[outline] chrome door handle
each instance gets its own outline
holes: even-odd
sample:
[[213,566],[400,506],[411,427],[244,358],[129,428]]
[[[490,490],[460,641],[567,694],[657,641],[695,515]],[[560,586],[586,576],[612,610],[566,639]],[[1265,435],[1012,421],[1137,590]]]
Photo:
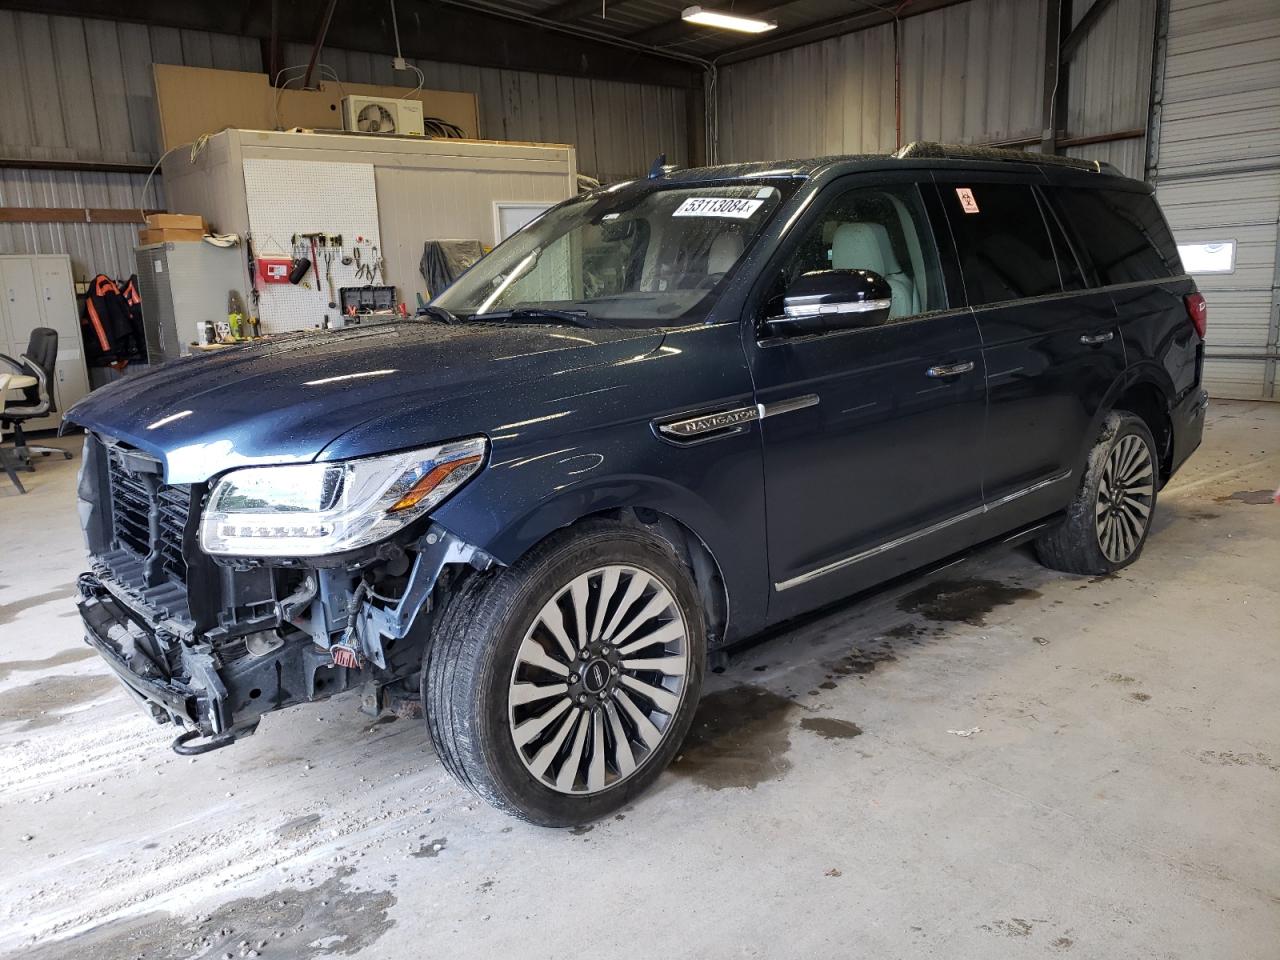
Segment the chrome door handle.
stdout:
[[1114,332],[1110,331],[1104,333],[1089,335],[1088,334],[1080,336],[1080,343],[1087,345],[1096,345],[1108,342],[1114,338]]
[[975,367],[973,360],[959,363],[938,365],[932,366],[926,370],[926,375],[935,378],[941,378],[954,376],[972,371]]

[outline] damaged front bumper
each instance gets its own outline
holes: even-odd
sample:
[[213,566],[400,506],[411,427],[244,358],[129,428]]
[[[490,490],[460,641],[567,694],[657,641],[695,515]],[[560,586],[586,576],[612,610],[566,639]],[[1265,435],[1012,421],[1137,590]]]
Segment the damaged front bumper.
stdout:
[[[202,630],[192,618],[171,615],[174,607],[188,607],[187,602],[160,607],[125,574],[125,568],[98,560],[92,572],[81,575],[79,609],[88,643],[102,656],[129,692],[157,723],[172,723],[185,729],[173,746],[182,754],[222,747],[254,731],[263,714],[293,705],[326,698],[357,686],[364,688],[362,709],[374,714],[399,697],[420,668],[425,629],[416,628],[422,613],[431,609],[431,598],[449,565],[484,569],[492,559],[434,525],[404,555],[405,572],[392,599],[368,586],[380,563],[374,559],[312,570],[292,569],[292,578],[302,580],[286,597],[276,585],[268,594],[258,594],[250,608],[222,608],[218,626]],[[253,574],[224,570],[221,596],[243,595],[241,577]]]
[[129,692],[158,724],[171,722],[186,729],[189,735],[215,739],[221,745],[253,732],[264,713],[305,701],[324,697],[352,685],[348,668],[333,664],[329,651],[309,643],[285,643],[255,655],[246,644],[238,645],[234,656],[208,642],[186,642],[149,617],[94,574],[83,574],[79,582],[81,597],[77,605],[84,625],[86,642],[100,654]]

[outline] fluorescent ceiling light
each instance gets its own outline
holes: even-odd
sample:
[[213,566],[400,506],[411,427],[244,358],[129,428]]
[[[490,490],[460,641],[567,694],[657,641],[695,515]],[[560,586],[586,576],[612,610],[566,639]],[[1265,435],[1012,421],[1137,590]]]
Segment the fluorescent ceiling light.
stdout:
[[704,26],[750,33],[761,33],[776,29],[777,25],[776,21],[767,21],[720,11],[706,9],[700,6],[689,6],[682,11],[682,21]]

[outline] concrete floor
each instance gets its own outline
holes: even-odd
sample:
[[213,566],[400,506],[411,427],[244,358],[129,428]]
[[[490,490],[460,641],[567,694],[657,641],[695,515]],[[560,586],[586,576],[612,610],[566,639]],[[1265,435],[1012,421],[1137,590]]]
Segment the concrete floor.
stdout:
[[1280,404],[1214,403],[1205,445],[1164,493],[1144,559],[1118,577],[1096,581],[1043,570],[1025,549],[999,548],[836,610],[743,651],[712,683],[684,755],[641,803],[592,828],[551,832],[501,817],[446,778],[418,722],[370,723],[347,699],[269,716],[252,739],[192,761],[169,752],[170,731],[145,720],[80,642],[70,596],[83,558],[73,502],[75,463],[43,462],[22,498],[0,483],[0,855],[0,953],[26,960],[209,957],[673,957],[1218,958],[1275,960],[1280,951],[1280,510],[1269,499],[1280,478]]

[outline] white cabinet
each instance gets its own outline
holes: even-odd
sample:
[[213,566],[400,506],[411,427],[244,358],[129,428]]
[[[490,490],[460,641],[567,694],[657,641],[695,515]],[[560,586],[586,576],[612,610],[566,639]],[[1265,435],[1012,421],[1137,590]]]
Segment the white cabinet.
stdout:
[[50,327],[58,332],[58,355],[52,387],[58,413],[48,417],[25,422],[26,431],[56,428],[60,422],[60,415],[90,390],[81,337],[70,260],[66,255],[31,255],[27,256],[0,256],[0,352],[17,359],[25,352],[32,330],[38,327]]
[[[0,283],[3,294],[4,312],[4,340],[11,346],[23,330],[29,335],[31,326],[24,323],[24,318],[38,317],[40,313],[35,276],[36,257],[0,257]],[[12,356],[13,352],[7,349],[2,351]],[[25,335],[22,343],[25,349]]]

